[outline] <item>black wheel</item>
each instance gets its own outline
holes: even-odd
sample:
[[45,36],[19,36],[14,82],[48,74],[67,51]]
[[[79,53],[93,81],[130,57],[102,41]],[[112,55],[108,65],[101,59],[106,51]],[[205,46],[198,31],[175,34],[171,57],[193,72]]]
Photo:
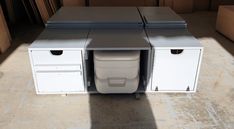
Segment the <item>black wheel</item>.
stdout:
[[140,94],[139,93],[135,93],[135,98],[136,100],[140,100]]

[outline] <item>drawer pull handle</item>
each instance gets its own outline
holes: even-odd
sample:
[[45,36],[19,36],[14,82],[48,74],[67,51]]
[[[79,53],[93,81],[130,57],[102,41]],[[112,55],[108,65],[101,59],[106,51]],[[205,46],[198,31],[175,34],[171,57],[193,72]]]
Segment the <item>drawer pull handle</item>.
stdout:
[[178,55],[176,54],[181,54],[183,51],[183,49],[171,49],[171,54]]
[[51,54],[57,56],[62,55],[63,54],[63,50],[50,50]]
[[126,79],[124,78],[109,78],[108,81],[109,86],[112,87],[124,87],[126,83]]

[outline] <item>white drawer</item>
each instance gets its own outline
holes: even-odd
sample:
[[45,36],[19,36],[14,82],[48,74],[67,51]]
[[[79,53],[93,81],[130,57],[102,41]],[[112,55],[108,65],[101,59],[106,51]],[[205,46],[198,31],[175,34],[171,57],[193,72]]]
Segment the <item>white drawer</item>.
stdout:
[[189,86],[189,90],[194,90],[194,88],[196,80],[198,68],[200,55],[201,50],[184,50],[180,52],[179,50],[177,55],[176,52],[177,51],[173,51],[169,49],[170,50],[156,50],[155,53],[153,71],[152,90],[167,91],[186,91]]
[[82,69],[82,65],[73,65],[75,66],[71,65],[72,66],[68,65],[70,66],[34,66],[34,68],[35,72],[46,71],[84,71]]
[[59,71],[54,72],[50,71],[51,72],[44,72],[40,71],[42,72],[36,72],[36,78],[37,88],[39,93],[47,93],[51,92],[60,93],[79,92],[85,91],[84,90],[84,86],[83,75],[81,71],[67,71],[57,72]]
[[61,50],[44,50],[40,51],[34,50],[36,51],[31,51],[32,57],[32,58],[34,65],[56,65],[73,64],[82,64],[82,58],[81,51],[77,51]]

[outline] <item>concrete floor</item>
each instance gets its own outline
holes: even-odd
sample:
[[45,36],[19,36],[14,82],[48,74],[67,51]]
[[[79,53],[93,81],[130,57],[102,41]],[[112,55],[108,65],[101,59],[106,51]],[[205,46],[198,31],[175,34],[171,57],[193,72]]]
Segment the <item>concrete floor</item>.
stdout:
[[146,129],[234,129],[234,85],[234,43],[229,40],[214,30],[216,15],[214,12],[197,12],[192,14],[184,14],[182,15],[189,24],[189,29],[201,42],[205,48],[199,81],[197,94],[152,94],[142,95],[141,100],[135,100],[134,95],[71,95],[67,96],[53,95],[43,95],[39,96],[35,94],[28,54],[27,49],[28,46],[43,29],[36,27],[21,28],[16,34],[16,38],[13,45],[8,52],[0,56],[0,129],[90,129]]

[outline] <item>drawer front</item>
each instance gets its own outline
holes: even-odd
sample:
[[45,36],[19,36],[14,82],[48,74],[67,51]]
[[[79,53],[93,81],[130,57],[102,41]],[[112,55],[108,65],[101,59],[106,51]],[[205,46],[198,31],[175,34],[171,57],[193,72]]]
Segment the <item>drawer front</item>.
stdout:
[[45,50],[46,51],[42,50],[44,51],[32,51],[32,57],[34,65],[56,65],[73,64],[82,64],[82,58],[81,51],[74,51],[64,50],[66,51],[60,50],[47,50],[49,51]]
[[80,92],[84,91],[84,85],[83,76],[81,71],[79,71],[55,72],[49,71],[51,72],[36,72],[36,78],[38,91],[43,93],[50,92],[68,93],[71,92]]
[[199,62],[200,55],[200,51],[199,49],[197,50],[188,50],[178,51],[164,50],[156,50],[155,53],[153,71],[152,90],[167,91],[186,91],[189,86],[189,90],[194,90],[195,83],[197,75],[197,73]]

